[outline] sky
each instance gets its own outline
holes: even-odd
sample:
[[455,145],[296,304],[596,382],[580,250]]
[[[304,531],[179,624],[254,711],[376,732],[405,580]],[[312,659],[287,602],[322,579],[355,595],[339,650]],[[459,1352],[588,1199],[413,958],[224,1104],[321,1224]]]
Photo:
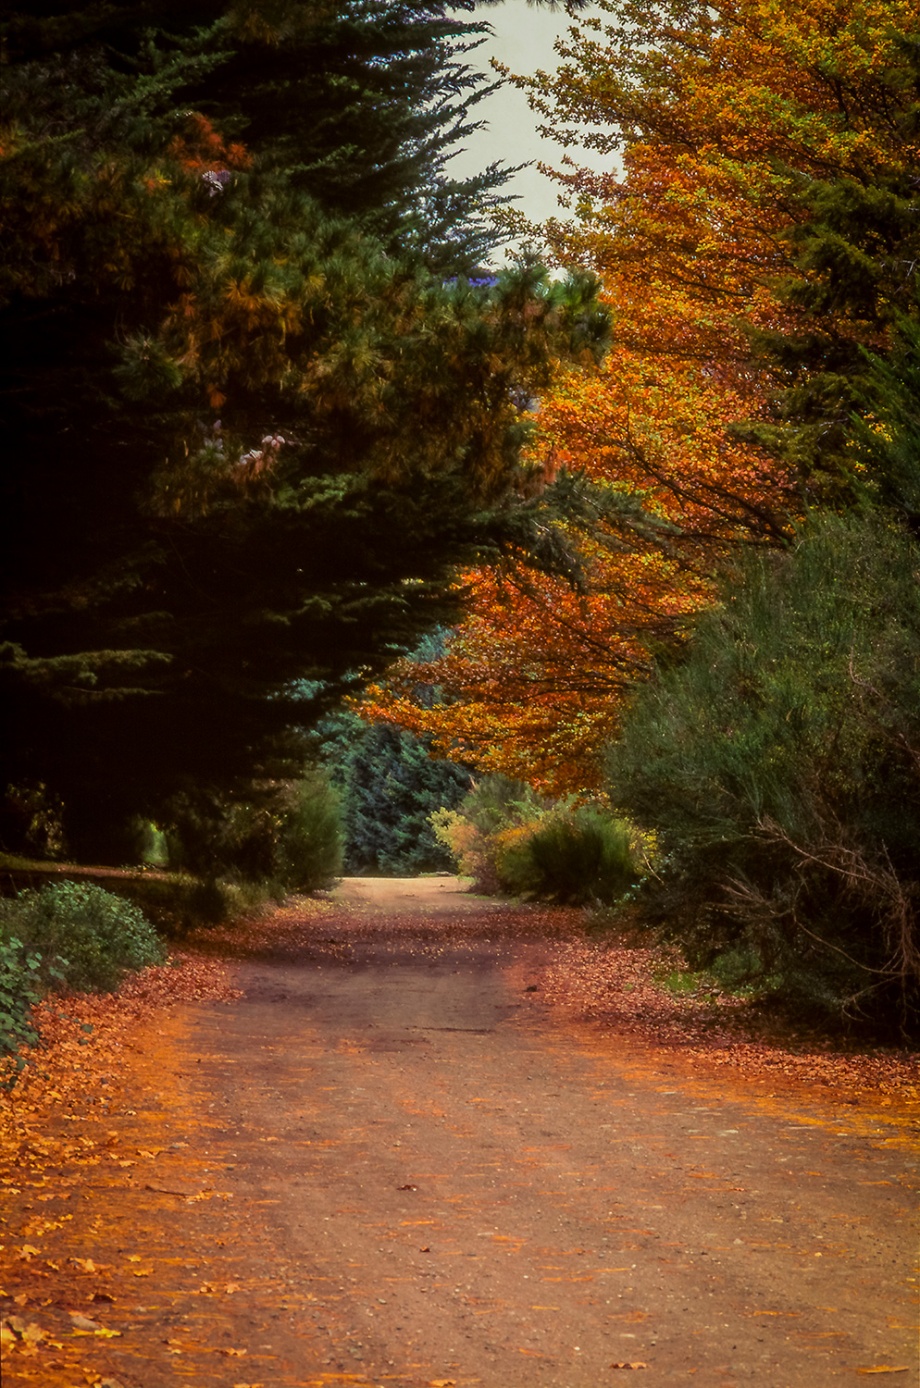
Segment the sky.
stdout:
[[[562,146],[540,136],[535,127],[541,118],[529,108],[525,95],[509,83],[477,106],[476,115],[488,121],[488,128],[467,140],[465,152],[452,160],[449,169],[454,176],[472,174],[498,158],[509,166],[536,159],[558,166],[564,153]],[[489,60],[493,56],[520,75],[528,75],[539,69],[552,71],[560,61],[552,48],[557,37],[564,35],[572,22],[563,9],[553,11],[526,4],[526,0],[506,0],[503,4],[481,7],[475,16],[490,22],[495,34],[466,60],[491,75]],[[507,190],[520,196],[517,205],[532,220],[541,221],[560,212],[557,186],[534,166],[516,175]],[[599,156],[572,151],[579,162],[592,163]]]

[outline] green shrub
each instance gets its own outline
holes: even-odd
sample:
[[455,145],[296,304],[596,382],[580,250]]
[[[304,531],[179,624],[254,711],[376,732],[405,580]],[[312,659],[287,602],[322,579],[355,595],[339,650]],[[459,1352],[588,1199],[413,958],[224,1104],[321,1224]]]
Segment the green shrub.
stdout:
[[628,825],[595,806],[563,806],[546,815],[542,820],[500,837],[498,875],[506,889],[514,894],[569,904],[583,904],[590,901],[610,903],[620,898],[635,884],[640,873],[633,850],[633,835]]
[[635,835],[631,827],[599,806],[549,802],[523,783],[501,776],[484,777],[455,812],[443,811],[433,817],[434,830],[451,849],[462,872],[472,876],[479,891],[502,892],[562,903],[611,902],[623,896],[641,875],[634,849]]
[[274,876],[284,887],[301,892],[310,892],[331,886],[342,870],[343,850],[343,835],[340,797],[323,771],[315,771],[292,787],[287,808],[282,820],[275,849],[273,866]]
[[549,802],[540,797],[525,783],[497,773],[480,778],[455,810],[442,809],[429,817],[435,836],[451,853],[460,873],[473,878],[475,889],[485,893],[495,893],[508,890],[498,863],[504,852],[501,837],[541,817],[549,807]]
[[[211,894],[214,920],[221,914],[217,898],[222,883],[256,885],[282,896],[285,889],[307,892],[330,885],[342,868],[341,800],[324,770],[314,769],[297,781],[267,781],[250,785],[245,798],[235,799],[201,792],[177,797],[173,804],[173,817],[167,833],[171,862],[201,877]],[[198,913],[207,918],[207,910]]]
[[0,1053],[15,1051],[21,1045],[33,1042],[37,1037],[31,1022],[31,1009],[42,997],[44,990],[41,977],[42,959],[37,951],[28,949],[17,937],[13,936],[7,939],[0,939]]
[[107,991],[115,988],[126,972],[163,961],[164,953],[156,932],[135,905],[91,883],[66,881],[23,892],[14,899],[0,900],[0,940],[10,947],[14,939],[25,952],[24,959],[36,954],[41,960],[40,968],[29,972],[38,976],[45,992],[57,983],[76,991]]
[[663,855],[648,903],[695,967],[712,968],[733,984],[772,989],[796,1007],[910,1031],[920,1020],[920,604],[917,542],[884,519],[858,516],[815,520],[792,552],[753,558],[719,609],[701,621],[684,664],[665,673],[638,695],[609,758],[610,798],[640,823],[655,830]]

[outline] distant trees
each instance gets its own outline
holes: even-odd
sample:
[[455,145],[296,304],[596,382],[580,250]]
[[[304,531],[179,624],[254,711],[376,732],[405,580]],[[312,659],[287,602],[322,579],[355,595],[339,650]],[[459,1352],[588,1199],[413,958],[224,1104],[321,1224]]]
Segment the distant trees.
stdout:
[[455,870],[452,858],[436,837],[430,819],[434,812],[455,807],[470,789],[470,774],[464,767],[431,756],[428,744],[408,733],[382,724],[365,725],[354,714],[335,715],[330,723],[339,725],[340,751],[328,764],[335,784],[341,787],[346,872],[359,874],[409,876],[422,872]]

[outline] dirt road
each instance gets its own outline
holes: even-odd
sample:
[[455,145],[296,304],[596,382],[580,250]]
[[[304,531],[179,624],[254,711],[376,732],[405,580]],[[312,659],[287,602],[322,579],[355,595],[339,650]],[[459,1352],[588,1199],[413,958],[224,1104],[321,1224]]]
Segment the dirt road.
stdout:
[[[692,1070],[676,1056],[618,1042],[544,1005],[539,980],[553,941],[527,936],[526,919],[458,894],[452,879],[427,883],[343,884],[336,905],[292,952],[236,966],[243,997],[231,1006],[205,1005],[177,1013],[122,1077],[124,1107],[106,1117],[121,1151],[147,1152],[148,1166],[113,1167],[104,1177],[106,1213],[86,1234],[93,1258],[122,1279],[97,1318],[123,1327],[122,1337],[99,1345],[99,1371],[126,1388],[158,1388],[182,1382],[274,1388],[343,1383],[494,1388],[593,1388],[622,1382],[809,1388],[860,1381],[860,1370],[898,1371],[893,1382],[917,1382],[915,1282],[909,1282],[920,1153],[875,1115],[849,1119],[794,1098],[747,1092],[740,1081]],[[128,1293],[132,1269],[152,1278]]]

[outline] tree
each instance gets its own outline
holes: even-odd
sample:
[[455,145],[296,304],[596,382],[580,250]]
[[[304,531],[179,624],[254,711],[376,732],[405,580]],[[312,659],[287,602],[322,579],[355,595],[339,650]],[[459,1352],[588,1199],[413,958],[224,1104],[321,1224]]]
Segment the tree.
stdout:
[[[390,250],[415,251],[433,270],[472,273],[502,233],[489,222],[488,212],[506,200],[501,191],[509,172],[496,164],[465,180],[451,178],[448,160],[476,126],[475,108],[491,88],[463,59],[489,29],[485,22],[464,17],[474,8],[470,0],[431,4],[416,0],[349,0],[333,5],[326,0],[151,0],[143,6],[115,0],[99,7],[80,0],[44,0],[41,4],[10,10],[3,26],[6,52],[15,70],[46,73],[48,80],[79,90],[92,70],[115,100],[103,109],[102,121],[110,129],[113,115],[140,141],[151,141],[150,115],[189,108],[246,145],[264,169],[283,170],[286,180],[336,216],[348,218]],[[201,169],[209,168],[203,148]]]
[[[111,848],[113,827],[135,812],[154,816],[180,790],[236,789],[295,770],[303,755],[297,729],[456,609],[449,583],[455,566],[497,541],[522,475],[519,460],[531,395],[546,386],[559,353],[591,353],[603,324],[584,286],[554,284],[530,266],[481,288],[428,267],[421,249],[399,257],[352,216],[343,220],[304,192],[283,138],[251,149],[223,119],[219,80],[213,114],[204,99],[225,58],[227,24],[243,24],[244,11],[230,6],[203,35],[139,38],[133,6],[84,11],[65,5],[33,29],[21,13],[11,21],[1,188],[5,266],[0,314],[6,339],[16,344],[0,380],[1,423],[13,463],[4,480],[2,682],[13,734],[2,750],[3,783],[43,783],[66,804],[71,846],[89,854]],[[419,188],[407,174],[393,212]],[[176,103],[196,83],[198,111]],[[434,150],[424,177],[441,168]]]
[[433,813],[444,808],[453,809],[470,789],[470,773],[457,764],[432,757],[424,741],[409,734],[380,724],[368,727],[352,716],[351,746],[340,769],[344,803],[343,825],[346,837],[346,868],[353,873],[410,876],[427,871],[453,871],[452,859],[442,844],[436,840],[430,820]]
[[[556,260],[598,273],[611,314],[615,344],[601,373],[560,379],[543,399],[532,458],[568,515],[568,542],[582,553],[581,592],[524,566],[471,576],[473,606],[446,658],[428,673],[446,690],[442,709],[413,711],[405,686],[375,705],[409,726],[422,727],[484,766],[567,787],[597,785],[602,744],[616,729],[625,691],[652,671],[664,651],[674,661],[695,614],[713,600],[718,577],[747,545],[786,546],[809,508],[850,505],[882,484],[850,447],[847,430],[868,370],[865,348],[886,359],[899,316],[918,314],[912,276],[917,265],[917,30],[913,5],[817,0],[791,15],[756,0],[715,4],[602,0],[601,13],[571,27],[558,73],[518,80],[566,149],[582,142],[611,156],[607,173],[564,165],[556,176],[570,194],[575,216],[544,229]],[[577,480],[596,491],[589,505]]]

